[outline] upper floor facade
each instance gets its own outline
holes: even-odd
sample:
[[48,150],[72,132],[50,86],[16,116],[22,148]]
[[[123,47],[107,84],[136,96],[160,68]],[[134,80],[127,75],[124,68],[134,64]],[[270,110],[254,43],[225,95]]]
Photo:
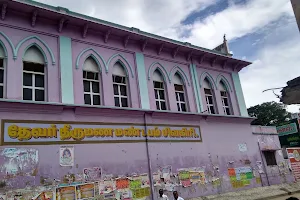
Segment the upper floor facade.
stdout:
[[223,115],[248,116],[238,74],[240,70],[251,63],[235,59],[223,53],[194,46],[188,43],[179,42],[140,31],[135,28],[129,28],[80,15],[59,7],[54,7],[29,1],[0,1],[1,8],[0,35],[0,97],[9,100],[56,103],[126,108],[214,114]]

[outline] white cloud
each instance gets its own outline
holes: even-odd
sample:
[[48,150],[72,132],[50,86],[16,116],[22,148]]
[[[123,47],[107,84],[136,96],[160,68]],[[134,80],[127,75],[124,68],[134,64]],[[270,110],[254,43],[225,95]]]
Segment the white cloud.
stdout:
[[40,2],[56,6],[63,6],[73,11],[105,20],[126,26],[139,28],[141,30],[163,35],[166,30],[179,25],[181,21],[185,19],[190,14],[195,11],[198,11],[216,2],[216,0],[140,0],[76,0],[76,4],[73,0],[40,0]]
[[[187,16],[193,12],[197,12],[212,4],[218,2],[218,0],[141,0],[91,0],[87,1],[83,0],[67,0],[62,1],[58,0],[39,0],[42,2],[56,6],[59,5],[80,13],[127,26],[136,28],[156,34],[184,41],[207,48],[212,48],[221,43],[225,32],[228,40],[234,40],[256,32],[261,32],[265,33],[263,38],[259,38],[253,45],[264,42],[266,38],[274,37],[271,33],[276,32],[270,24],[275,23],[277,27],[277,21],[284,16],[294,17],[290,1],[286,0],[250,0],[244,4],[236,5],[232,3],[224,10],[209,16],[205,19],[197,18],[194,23],[187,25],[180,24]],[[241,72],[241,79],[247,106],[251,106],[276,99],[272,92],[262,93],[262,90],[274,87],[285,86],[286,81],[300,75],[298,74],[300,45],[299,38],[290,37],[290,32],[285,33],[286,42],[276,41],[271,45],[267,45],[256,51],[253,64]],[[290,106],[289,111],[298,111],[298,106]],[[300,33],[295,28],[296,34]]]
[[[286,13],[292,15],[290,0],[250,0],[249,3],[236,5],[232,2],[229,5],[229,7],[222,11],[212,15],[204,19],[198,18],[194,23],[187,25],[180,24],[189,15],[194,12],[198,12],[204,9],[208,6],[219,2],[219,0],[152,0],[91,0],[87,1],[83,0],[76,0],[76,4],[73,0],[40,0],[41,2],[57,6],[62,6],[74,11],[119,24],[131,27],[135,27],[142,30],[174,39],[186,41],[199,46],[207,48],[213,48],[222,42],[223,34],[226,33],[229,40],[235,39],[264,28],[269,23],[276,20]],[[183,35],[189,35],[186,37],[180,37]]]
[[227,34],[227,39],[232,40],[254,32],[265,27],[269,23],[278,19],[284,15],[293,15],[291,8],[291,3],[287,0],[250,0],[247,4],[237,5],[233,5],[229,7],[223,11],[215,14],[208,17],[204,20],[196,21],[193,25],[186,28],[186,30],[191,32],[190,36],[185,39],[192,43],[209,48],[213,48],[217,45],[221,43],[223,34]]
[[[294,33],[290,40],[280,41],[276,44],[266,46],[262,49],[257,52],[257,58],[250,67],[245,69],[241,71],[240,76],[246,102],[248,107],[268,101],[278,101],[279,99],[274,95],[272,91],[269,91],[262,93],[263,90],[273,88],[281,87],[286,86],[287,81],[299,76],[299,69],[300,36],[298,32]],[[288,106],[288,110],[292,112],[298,112],[300,107],[296,106]],[[276,94],[280,95],[280,90],[275,90]],[[296,34],[298,37],[292,37]]]

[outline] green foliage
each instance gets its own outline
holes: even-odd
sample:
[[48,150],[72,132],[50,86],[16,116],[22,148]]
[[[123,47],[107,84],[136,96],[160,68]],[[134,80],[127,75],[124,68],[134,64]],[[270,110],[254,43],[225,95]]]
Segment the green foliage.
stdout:
[[287,121],[291,119],[291,113],[287,112],[286,107],[284,104],[271,101],[273,102],[267,102],[248,108],[248,112],[249,116],[257,118],[253,121],[252,121],[251,125],[273,126],[277,125],[285,121]]

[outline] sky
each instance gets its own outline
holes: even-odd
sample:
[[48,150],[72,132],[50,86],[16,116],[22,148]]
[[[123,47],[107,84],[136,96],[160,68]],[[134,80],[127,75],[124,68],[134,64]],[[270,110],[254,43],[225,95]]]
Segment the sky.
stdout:
[[[247,108],[267,101],[280,101],[271,91],[261,92],[266,89],[286,86],[287,81],[300,75],[300,35],[290,1],[291,0],[87,0],[38,0],[41,2],[55,6],[61,6],[73,11],[112,22],[130,27],[135,27],[141,30],[174,39],[191,43],[195,45],[211,49],[218,45],[222,42],[224,33],[229,43],[229,48],[235,58],[246,60],[253,63],[239,72]],[[288,106],[289,112],[298,112],[300,107],[299,105]],[[280,90],[276,90],[275,93],[280,94]]]

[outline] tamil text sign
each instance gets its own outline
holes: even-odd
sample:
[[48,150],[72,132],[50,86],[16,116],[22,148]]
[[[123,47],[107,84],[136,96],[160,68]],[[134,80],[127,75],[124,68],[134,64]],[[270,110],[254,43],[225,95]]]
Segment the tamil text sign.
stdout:
[[296,133],[298,132],[297,125],[295,122],[292,123],[280,126],[277,127],[277,131],[279,136],[282,136],[291,134]]
[[46,143],[50,144],[67,143],[90,143],[113,142],[142,142],[146,140],[156,142],[162,141],[193,142],[197,142],[201,141],[200,127],[194,126],[154,125],[143,126],[143,124],[114,124],[96,123],[62,122],[27,121],[22,121],[2,120],[2,144],[16,144],[35,144]]

